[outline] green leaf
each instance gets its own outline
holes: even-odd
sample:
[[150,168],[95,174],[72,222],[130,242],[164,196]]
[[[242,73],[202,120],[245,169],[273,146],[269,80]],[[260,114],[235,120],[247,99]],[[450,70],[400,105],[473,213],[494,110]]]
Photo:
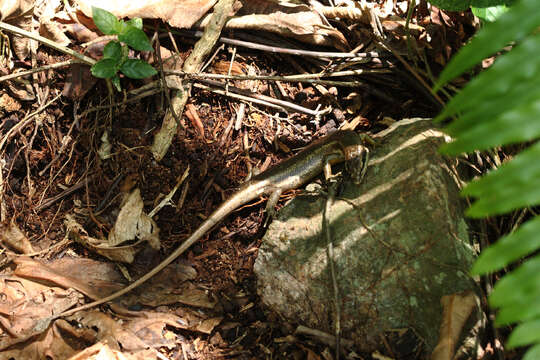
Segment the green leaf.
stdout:
[[504,14],[495,22],[489,23],[482,29],[478,33],[467,46],[463,47],[443,70],[434,89],[436,91],[449,81],[472,67],[486,57],[491,55],[513,41],[518,41],[530,33],[540,25],[540,13],[537,0],[522,0],[517,2]]
[[141,18],[134,18],[127,21],[127,24],[138,29],[142,30],[143,28],[143,22]]
[[540,344],[538,344],[528,349],[522,360],[536,360],[540,359]]
[[486,175],[480,179],[472,182],[463,189],[462,194],[466,196],[471,196],[479,199],[467,210],[467,215],[475,217],[480,217],[504,213],[520,207],[532,206],[540,203],[540,163],[538,160],[540,157],[540,143],[536,143],[510,161],[504,164],[494,171]]
[[481,8],[485,8],[492,7],[499,5],[505,5],[507,2],[507,0],[471,0],[471,7]]
[[91,67],[91,71],[92,75],[98,78],[111,78],[117,73],[118,69],[118,62],[114,59],[102,59],[95,64]]
[[111,41],[105,45],[103,53],[103,57],[105,58],[109,58],[114,59],[119,63],[122,58],[122,47],[119,41]]
[[471,0],[430,0],[429,2],[441,9],[447,10],[450,11],[462,11],[468,9],[470,5]]
[[[508,53],[499,57],[492,67],[477,76],[460,92],[455,96],[451,100],[435,121],[440,121],[459,112],[467,111],[473,111],[476,107],[481,106],[484,102],[497,103],[501,106],[507,101],[500,101],[501,97],[507,98],[508,92],[518,85],[525,86],[538,87],[537,82],[532,80],[537,79],[540,72],[540,60],[537,55],[540,51],[540,36],[531,36],[519,45],[515,47]],[[451,126],[466,129],[463,124],[466,120],[459,120]]]
[[484,150],[492,147],[532,140],[540,136],[540,122],[534,120],[540,113],[540,98],[535,99],[537,100],[528,104],[524,104],[493,119],[482,119],[472,128],[465,130],[455,141],[443,145],[440,150],[444,153],[449,154],[459,154],[463,152],[470,152],[476,150]]
[[493,291],[489,298],[489,304],[493,307],[498,307],[511,306],[517,303],[529,302],[530,303],[540,301],[540,276],[540,254],[523,263],[518,269],[508,273],[496,283]]
[[475,275],[479,275],[498,270],[540,248],[540,216],[537,216],[519,227],[515,232],[505,236],[500,239],[493,245],[488,248],[483,250],[472,268],[471,273]]
[[95,7],[92,7],[92,17],[95,24],[101,32],[107,35],[118,34],[117,29],[119,22],[115,15],[103,9]]
[[118,36],[119,40],[125,43],[132,48],[136,50],[143,51],[151,51],[153,50],[149,41],[145,33],[141,30],[135,27],[129,26],[126,31]]
[[115,74],[111,79],[111,81],[114,86],[118,92],[121,92],[122,89],[121,88],[120,79],[118,75],[119,74]]
[[[505,113],[525,104],[531,103],[535,100],[540,98],[540,82],[534,81],[525,81],[510,88],[505,97],[505,101],[500,101],[496,98],[480,102],[475,108],[467,110],[460,117],[445,128],[445,132],[452,136],[456,137],[466,133],[468,130],[481,125],[486,122],[490,122],[493,119],[501,116]],[[527,121],[521,118],[520,122]]]
[[120,71],[128,77],[135,79],[141,79],[155,75],[157,72],[152,66],[145,62],[141,60],[137,59],[128,59],[121,65]]
[[115,28],[115,33],[119,35],[119,36],[125,33],[130,27],[127,23],[122,20],[120,20],[117,24]]
[[540,301],[532,302],[521,302],[511,306],[506,306],[500,309],[496,316],[495,321],[495,326],[500,326],[510,324],[516,322],[520,322],[529,320],[540,317]]
[[508,11],[508,7],[504,5],[499,5],[495,6],[482,8],[478,7],[472,7],[471,9],[474,15],[486,22],[493,22],[497,20],[502,14]]
[[513,347],[528,345],[536,342],[540,342],[540,318],[535,320],[526,322],[516,327],[513,331],[509,337],[507,344],[508,348],[515,348]]

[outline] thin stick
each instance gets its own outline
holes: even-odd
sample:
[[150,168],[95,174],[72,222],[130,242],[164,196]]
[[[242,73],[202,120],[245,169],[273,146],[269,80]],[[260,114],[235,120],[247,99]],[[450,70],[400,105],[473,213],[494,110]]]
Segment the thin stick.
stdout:
[[96,62],[96,60],[79,53],[64,46],[60,45],[55,42],[41,36],[37,34],[24,30],[20,28],[0,21],[0,29],[38,41],[48,46],[61,52],[72,56],[89,65],[94,65]]
[[51,206],[52,205],[63,198],[72,194],[82,188],[86,186],[86,184],[94,179],[97,175],[92,175],[86,177],[82,180],[77,183],[59,194],[52,197],[46,200],[40,205],[36,207],[36,211],[40,211]]
[[[219,37],[219,41],[225,44],[234,45],[268,52],[289,54],[293,55],[306,56],[320,58],[377,58],[381,56],[378,52],[354,53],[332,52],[309,51],[307,50],[286,48],[266,45],[245,41],[223,37]],[[180,31],[170,31],[173,33],[195,37],[202,37],[202,31],[196,31],[182,30]]]
[[[274,99],[267,96],[253,93],[244,95],[234,92],[217,89],[203,84],[195,83],[194,86],[201,89],[206,90],[222,95],[241,100],[248,102],[251,102],[277,109],[281,111],[287,111],[287,109],[304,113],[314,116],[320,116],[329,112],[328,107],[320,111],[316,110],[312,110],[290,102]],[[231,86],[229,90],[242,90]]]
[[43,71],[51,69],[54,69],[75,64],[85,63],[79,60],[69,60],[67,61],[61,62],[47,65],[40,67],[35,68],[25,71],[18,72],[0,77],[0,82],[1,82],[24,76]]
[[331,72],[324,72],[313,74],[301,74],[277,76],[238,75],[217,74],[207,73],[188,73],[178,70],[165,70],[163,73],[184,76],[191,79],[216,79],[239,80],[260,80],[283,81],[292,82],[310,80],[320,80],[321,78],[338,77],[372,74],[384,74],[391,73],[391,71],[387,69],[359,69],[355,70],[350,70]]

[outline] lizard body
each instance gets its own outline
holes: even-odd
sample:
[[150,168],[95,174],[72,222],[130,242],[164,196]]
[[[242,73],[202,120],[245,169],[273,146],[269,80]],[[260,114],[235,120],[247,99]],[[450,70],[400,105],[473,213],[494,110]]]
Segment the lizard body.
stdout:
[[346,161],[361,161],[358,170],[362,172],[356,176],[362,177],[367,164],[363,157],[367,155],[367,149],[363,145],[363,137],[351,130],[340,130],[311,144],[294,156],[282,162],[253,178],[245,184],[226,201],[219,206],[195,231],[195,232],[164,260],[150,271],[126,287],[106,297],[62,313],[55,317],[70,315],[78,311],[87,309],[113,300],[129,292],[143,283],[165,268],[193,244],[236,209],[256,199],[265,193],[270,196],[267,205],[267,211],[272,210],[280,195],[284,191],[296,188],[306,183],[323,171],[326,176],[330,176],[330,165]]

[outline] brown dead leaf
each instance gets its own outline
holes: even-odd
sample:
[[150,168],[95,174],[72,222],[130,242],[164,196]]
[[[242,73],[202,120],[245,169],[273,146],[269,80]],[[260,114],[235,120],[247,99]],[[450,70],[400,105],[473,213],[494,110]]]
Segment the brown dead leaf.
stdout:
[[118,350],[123,349],[129,351],[145,350],[150,344],[147,344],[140,339],[130,330],[121,323],[116,321],[106,314],[96,310],[87,312],[78,313],[68,318],[69,319],[77,321],[82,328],[84,328],[95,331],[97,341],[103,342],[109,344],[113,349]]
[[213,329],[223,320],[223,317],[214,317],[212,318],[206,319],[197,324],[193,330],[204,333],[204,334],[208,334],[212,333]]
[[213,330],[224,318],[220,317],[210,316],[201,311],[194,311],[188,308],[182,307],[176,310],[177,315],[179,315],[183,322],[182,326],[188,330],[193,331],[201,332],[206,334],[210,334]]
[[[43,359],[47,358],[52,359],[67,359],[78,351],[74,347],[73,339],[65,339],[62,335],[62,333],[56,325],[57,321],[54,325],[48,328],[45,332],[38,334],[24,342],[16,344],[18,345],[2,351],[0,357],[2,359]],[[65,323],[62,319],[61,321]]]
[[65,34],[66,28],[62,25],[55,22],[51,20],[40,20],[40,26],[39,31],[40,35],[53,41],[62,46],[67,46],[72,42]]
[[65,24],[65,32],[71,36],[75,39],[80,43],[86,43],[95,40],[100,36],[96,32],[92,31],[82,24],[76,23]]
[[443,307],[443,314],[439,334],[439,340],[431,356],[431,360],[449,360],[453,359],[455,349],[463,328],[467,320],[477,305],[477,298],[475,294],[471,292],[461,294],[455,294],[443,296],[440,303]]
[[[269,0],[243,0],[241,10],[233,17],[227,21],[225,28],[230,29],[246,29],[272,32],[285,37],[291,37],[307,43],[319,45],[330,46],[343,50],[348,49],[348,44],[346,39],[338,30],[331,26],[323,19],[319,13],[306,5],[293,3],[293,2]],[[201,22],[201,26],[204,27],[209,18],[208,16]]]
[[73,288],[94,300],[102,298],[122,288],[124,286],[116,282],[99,279],[100,270],[94,271],[95,264],[87,261],[78,261],[81,259],[73,259],[73,268],[79,267],[78,271],[70,270],[66,271],[65,265],[60,265],[56,270],[54,261],[50,264],[46,265],[26,257],[20,257],[13,260],[17,266],[14,272],[16,275],[26,279],[54,284],[66,289]]
[[113,228],[110,232],[108,238],[108,246],[117,246],[125,242],[137,239],[144,241],[148,241],[152,248],[156,249],[160,249],[159,229],[156,223],[147,215],[143,211],[144,204],[140,193],[140,189],[137,188],[128,195],[121,208],[120,212]]
[[174,348],[175,344],[175,337],[171,337],[167,338],[165,335],[167,326],[182,329],[187,329],[186,323],[183,319],[176,315],[168,313],[152,312],[141,312],[140,315],[130,321],[127,325],[128,329],[137,335],[142,341],[155,347],[167,347],[170,349]]
[[216,301],[210,298],[206,291],[198,288],[189,281],[179,285],[170,281],[160,281],[156,280],[147,284],[139,294],[135,295],[126,295],[122,303],[128,305],[140,304],[154,307],[179,303],[195,307],[211,309],[215,307]]
[[189,28],[213,7],[217,0],[157,0],[140,2],[129,0],[76,0],[78,7],[87,17],[91,18],[92,14],[92,6],[98,7],[106,10],[121,18],[132,18],[137,17],[145,19],[160,19],[168,23],[174,27],[183,28]]
[[[32,18],[34,3],[34,1],[28,0],[6,0],[1,2],[0,3],[0,20],[28,31],[32,31]],[[25,37],[15,36],[10,36],[11,41],[15,54],[20,60],[24,60],[28,55],[32,47],[38,48],[36,42]]]
[[[15,98],[22,101],[32,101],[36,99],[33,87],[28,80],[22,78],[20,79],[13,79],[13,81],[9,81],[5,83],[7,83],[7,87],[9,91],[13,96]],[[13,71],[16,72],[18,71]]]
[[23,254],[30,254],[35,252],[27,237],[25,236],[19,228],[15,222],[11,222],[8,224],[0,224],[0,240],[5,246]]
[[20,102],[15,99],[7,94],[8,93],[2,93],[0,96],[0,109],[2,109],[2,113],[5,112],[11,113],[20,110],[21,106]]
[[110,360],[139,360],[156,359],[156,351],[152,349],[148,349],[142,350],[135,352],[122,352],[117,350],[111,349],[109,345],[101,342],[93,345],[94,346],[89,347],[70,358],[67,360],[101,360],[105,359]]
[[[69,234],[73,239],[86,247],[99,254],[112,260],[128,263],[133,262],[135,255],[142,247],[143,242],[148,242],[153,249],[159,249],[160,245],[159,234],[159,229],[157,225],[143,210],[144,205],[140,194],[140,190],[137,188],[130,193],[124,201],[117,219],[113,228],[110,232],[107,240],[94,238],[88,235],[82,226],[70,215],[66,215],[65,223]],[[129,241],[135,241],[134,244],[123,246],[117,246]]]
[[5,349],[15,344],[19,344],[24,342],[30,338],[38,335],[47,328],[36,330],[35,328],[38,322],[53,315],[64,311],[77,304],[80,299],[80,295],[72,289],[64,290],[57,287],[51,287],[39,283],[15,276],[0,276],[0,291],[3,297],[0,306],[0,324],[2,335],[0,338],[0,350]]

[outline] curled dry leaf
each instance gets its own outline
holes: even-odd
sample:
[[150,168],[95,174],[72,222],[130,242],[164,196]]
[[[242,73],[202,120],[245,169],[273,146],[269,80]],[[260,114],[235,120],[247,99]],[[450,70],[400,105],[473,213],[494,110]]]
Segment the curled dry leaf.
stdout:
[[[32,31],[32,18],[34,3],[34,1],[28,0],[5,0],[0,2],[0,20],[28,31]],[[24,60],[28,55],[32,47],[38,48],[36,42],[25,37],[15,36],[10,36],[11,41],[15,54],[19,60]]]
[[[139,245],[143,242],[148,242],[153,249],[159,249],[160,245],[159,234],[159,229],[156,223],[147,214],[143,212],[143,203],[139,189],[135,189],[127,197],[123,204],[117,219],[113,228],[109,234],[108,240],[94,238],[88,235],[84,229],[73,217],[66,215],[65,223],[69,234],[71,238],[88,248],[111,260],[129,263],[133,262],[135,255],[142,246]],[[135,242],[132,244],[119,246],[127,242]]]
[[119,247],[112,247],[107,244],[106,240],[102,240],[88,236],[86,231],[73,217],[68,214],[64,223],[65,223],[68,236],[73,240],[81,244],[92,251],[101,255],[111,260],[127,263],[133,262],[136,252],[134,246],[138,245]]
[[[75,291],[71,289],[65,290],[58,287],[53,287],[16,276],[6,276],[0,276],[0,287],[2,290],[2,302],[0,305],[0,322],[1,326],[0,337],[0,350],[5,350],[16,344],[18,349],[25,348],[24,342],[34,336],[38,335],[47,329],[35,330],[36,325],[39,321],[52,315],[66,310],[75,305],[79,302],[79,294]],[[31,358],[36,357],[24,357],[13,357],[18,359]]]
[[40,22],[40,26],[39,31],[40,35],[53,41],[62,46],[67,46],[71,43],[70,39],[66,36],[65,31],[66,31],[66,27],[53,21],[49,19],[45,19]]
[[[266,31],[275,33],[285,37],[292,37],[298,40],[311,44],[329,46],[344,50],[348,48],[348,44],[346,38],[336,29],[328,24],[317,11],[303,4],[296,4],[292,2],[267,0],[251,0],[247,1],[242,1],[242,7],[237,14],[238,16],[230,18],[227,22],[224,28],[231,29],[245,29]],[[201,22],[201,26],[204,27],[209,18],[208,16]]]
[[160,19],[175,27],[182,28],[189,28],[211,9],[217,0],[157,0],[147,1],[117,0],[75,0],[79,8],[87,17],[92,17],[92,7],[98,7],[106,10],[121,18],[132,18],[137,17],[145,19]]
[[[100,267],[99,263],[91,261],[86,261],[82,259],[73,259],[62,262],[61,260],[46,264],[24,257],[20,257],[13,260],[17,267],[14,274],[22,278],[40,282],[46,282],[49,284],[54,284],[66,289],[74,289],[93,299],[97,299],[102,298],[124,287],[119,281],[111,281],[97,273]],[[66,265],[72,265],[67,268]]]
[[138,187],[129,194],[123,204],[115,224],[108,237],[108,244],[111,246],[117,246],[125,242],[137,239],[147,241],[155,249],[159,249],[160,245],[159,234],[159,229],[157,225],[147,214],[143,212],[143,201]]
[[477,298],[475,294],[470,292],[462,294],[454,294],[441,297],[441,302],[443,309],[443,315],[439,332],[439,340],[431,356],[431,360],[449,360],[453,359],[456,346],[459,340],[463,328],[467,320],[477,305]]
[[11,222],[8,224],[0,224],[0,240],[5,246],[23,254],[29,254],[35,252],[27,237],[25,236],[19,228],[15,222]]
[[[1,359],[66,359],[75,354],[77,350],[74,346],[73,337],[65,337],[65,333],[59,330],[65,330],[66,326],[58,326],[59,323],[66,324],[65,320],[61,320],[54,323],[53,326],[47,327],[44,332],[35,334],[28,339],[6,349],[1,352]],[[66,325],[73,329],[71,324]],[[82,340],[79,344],[85,344]]]

